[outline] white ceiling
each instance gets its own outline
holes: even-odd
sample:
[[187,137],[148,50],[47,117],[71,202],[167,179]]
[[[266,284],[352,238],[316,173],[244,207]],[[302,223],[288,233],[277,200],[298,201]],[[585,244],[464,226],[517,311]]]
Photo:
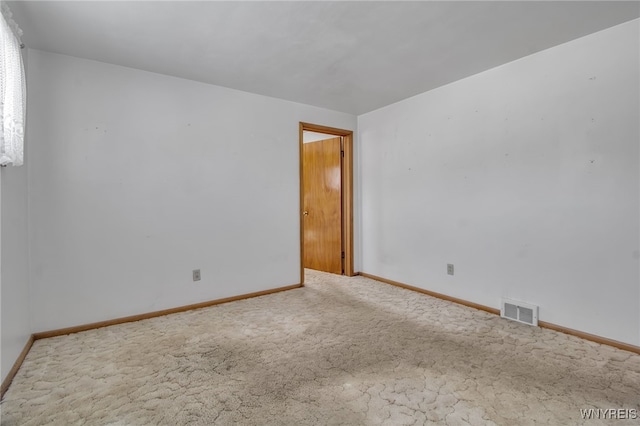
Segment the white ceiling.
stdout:
[[477,1],[465,2],[277,2],[93,1],[8,2],[16,20],[24,31],[23,40],[28,47],[121,65],[194,80],[355,114],[361,114],[550,47],[640,17],[640,2],[554,2]]

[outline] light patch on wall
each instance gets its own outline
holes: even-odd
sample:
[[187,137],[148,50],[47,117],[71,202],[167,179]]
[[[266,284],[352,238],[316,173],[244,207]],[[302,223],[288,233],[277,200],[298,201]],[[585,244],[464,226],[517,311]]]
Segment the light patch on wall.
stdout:
[[334,135],[315,132],[311,131],[305,131],[307,130],[303,131],[303,143],[309,143],[327,139],[335,138],[336,136]]

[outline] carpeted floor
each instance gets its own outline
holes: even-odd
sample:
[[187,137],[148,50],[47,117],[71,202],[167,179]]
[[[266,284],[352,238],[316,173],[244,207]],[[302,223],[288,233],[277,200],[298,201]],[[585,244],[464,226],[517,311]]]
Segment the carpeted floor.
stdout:
[[640,355],[603,346],[556,332],[511,322],[493,315],[360,277],[348,278],[308,270],[305,288],[153,319],[36,341],[1,404],[2,425],[321,425],[418,424],[475,425],[496,424],[501,425],[640,424],[640,420],[582,419],[581,409],[627,409],[617,416],[632,417],[635,409],[640,417]]

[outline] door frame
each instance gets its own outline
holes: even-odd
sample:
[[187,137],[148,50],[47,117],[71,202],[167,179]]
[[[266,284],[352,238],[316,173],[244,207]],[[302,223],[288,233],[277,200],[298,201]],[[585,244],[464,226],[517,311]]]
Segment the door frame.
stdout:
[[343,160],[341,164],[342,189],[341,193],[342,203],[342,244],[344,252],[344,274],[347,276],[355,276],[353,259],[354,255],[353,242],[353,131],[308,123],[299,122],[299,158],[300,180],[300,206],[299,210],[300,226],[300,283],[304,285],[304,222],[303,213],[304,209],[303,160],[303,131],[310,131],[343,137]]

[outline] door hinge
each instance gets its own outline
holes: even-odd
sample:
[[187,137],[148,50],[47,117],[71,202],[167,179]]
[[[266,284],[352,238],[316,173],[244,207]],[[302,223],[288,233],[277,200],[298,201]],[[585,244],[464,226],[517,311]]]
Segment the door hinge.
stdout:
[[345,258],[345,254],[344,250],[341,254],[341,258],[344,259]]
[[341,156],[344,157],[344,150],[341,150]]

